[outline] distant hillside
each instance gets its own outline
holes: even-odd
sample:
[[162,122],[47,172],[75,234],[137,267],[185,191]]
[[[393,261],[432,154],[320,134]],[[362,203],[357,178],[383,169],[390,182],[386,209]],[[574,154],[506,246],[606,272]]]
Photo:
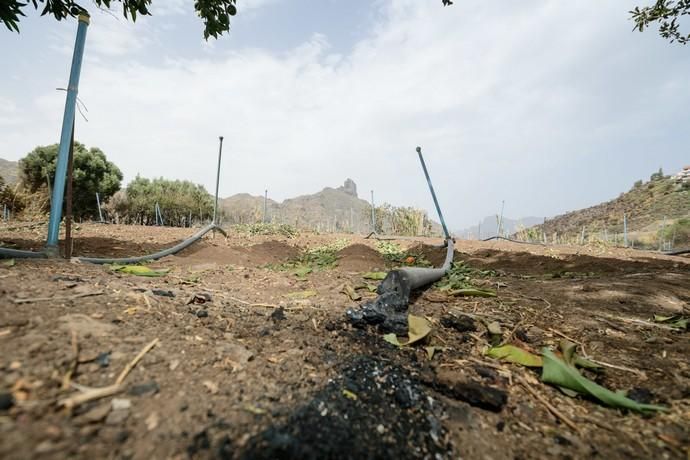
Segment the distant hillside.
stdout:
[[[457,230],[453,232],[456,236],[460,238],[477,239],[481,231],[481,235],[479,239],[484,239],[498,235],[498,217],[494,215],[485,217],[482,221],[480,225],[476,225],[465,229]],[[526,228],[534,226],[543,222],[544,218],[531,216],[519,219],[503,218],[503,222],[501,226],[504,234],[513,234]]]
[[[336,188],[326,187],[321,191],[314,194],[287,199],[281,203],[268,199],[267,204],[267,221],[289,224],[299,228],[306,228],[323,231],[366,233],[371,232],[371,208],[370,203],[358,197],[356,183],[348,178],[343,186]],[[221,209],[226,223],[252,223],[259,222],[263,219],[264,197],[242,193],[221,200]],[[428,221],[435,233],[441,226],[432,221]]]
[[14,161],[11,161],[0,158],[0,174],[4,179],[6,183],[12,185],[17,183],[18,179],[19,167],[18,162]]
[[536,226],[539,235],[543,231],[550,236],[556,232],[560,235],[578,234],[585,226],[587,233],[601,232],[618,233],[623,231],[623,216],[627,214],[628,232],[643,231],[656,231],[660,222],[665,218],[669,220],[690,216],[690,167],[674,176],[664,176],[661,172],[653,174],[649,182],[638,181],[630,191],[623,193],[617,198],[601,204],[548,219],[544,225]]

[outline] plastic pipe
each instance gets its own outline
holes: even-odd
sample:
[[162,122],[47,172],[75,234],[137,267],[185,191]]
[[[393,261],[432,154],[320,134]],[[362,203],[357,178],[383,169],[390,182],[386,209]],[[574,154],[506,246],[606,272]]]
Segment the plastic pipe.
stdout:
[[212,230],[217,230],[225,233],[221,228],[214,224],[210,224],[199,231],[187,239],[170,248],[151,254],[142,256],[125,258],[103,258],[81,257],[75,258],[80,261],[97,264],[130,264],[159,259],[179,252],[197,241],[207,233]]
[[64,195],[69,146],[72,128],[74,123],[75,108],[87,30],[90,20],[88,15],[80,15],[78,19],[78,26],[65,105],[61,135],[51,202],[51,207],[46,248],[46,254],[52,257],[56,257],[58,253],[59,224],[60,225]]

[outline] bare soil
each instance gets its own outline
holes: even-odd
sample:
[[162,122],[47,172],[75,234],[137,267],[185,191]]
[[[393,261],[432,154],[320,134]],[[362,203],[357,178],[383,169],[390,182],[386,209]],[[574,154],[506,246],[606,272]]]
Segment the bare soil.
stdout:
[[[688,458],[690,443],[690,343],[687,333],[654,324],[653,315],[690,314],[690,260],[638,251],[603,247],[530,246],[504,242],[457,241],[456,259],[485,272],[474,280],[475,285],[498,290],[497,298],[453,298],[432,287],[414,296],[409,312],[429,318],[434,328],[426,344],[400,349],[388,344],[375,329],[353,329],[346,320],[344,310],[357,304],[341,291],[344,285],[363,286],[362,272],[386,268],[374,241],[351,235],[301,235],[296,238],[231,234],[209,236],[187,250],[148,266],[171,269],[164,277],[145,278],[112,271],[109,267],[55,260],[21,260],[0,269],[0,457],[10,459],[45,458],[196,458],[490,458],[495,459],[588,458]],[[608,408],[584,397],[571,398],[540,381],[538,372],[487,358],[487,322],[498,321],[505,339],[538,352],[544,346],[555,347],[564,335],[581,344],[587,355],[610,366],[587,376],[610,389],[628,391],[631,397],[669,407],[668,412],[647,416]],[[76,232],[75,255],[133,256],[168,247],[192,234],[190,229],[81,224]],[[335,268],[300,276],[271,267],[294,258],[302,251],[343,238],[349,241]],[[79,405],[69,412],[57,402],[84,389],[109,386],[144,346],[157,338],[160,342],[131,370],[118,394]],[[0,228],[0,242],[4,247],[41,248],[45,227]],[[438,264],[446,250],[431,247],[441,241],[419,239],[398,243]],[[574,422],[576,431],[545,407],[544,400]],[[424,347],[431,345],[439,349],[430,360]],[[359,288],[364,301],[376,295]],[[71,369],[70,388],[61,388]]]

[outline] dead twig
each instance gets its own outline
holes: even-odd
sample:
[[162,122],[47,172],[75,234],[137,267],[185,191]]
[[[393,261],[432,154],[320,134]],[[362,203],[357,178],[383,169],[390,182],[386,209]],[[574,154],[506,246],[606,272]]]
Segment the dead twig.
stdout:
[[63,378],[62,385],[62,390],[66,390],[69,389],[72,377],[76,374],[77,369],[79,361],[79,355],[78,336],[75,330],[71,330],[71,344],[72,342],[73,359],[72,364]]
[[106,293],[103,291],[94,291],[96,292],[82,293],[69,296],[45,297],[40,297],[20,299],[13,299],[14,304],[21,304],[41,302],[52,301],[74,300],[81,298],[95,296],[103,295]]
[[[654,323],[634,318],[630,318],[620,317],[605,315],[595,315],[601,319],[606,319],[619,321],[624,323],[650,327],[658,328],[671,331],[678,331],[678,329],[667,325]],[[622,328],[621,331],[626,332]]]
[[83,403],[95,400],[114,395],[121,392],[125,389],[123,382],[131,371],[146,354],[159,343],[159,339],[157,338],[144,347],[131,362],[130,361],[120,374],[114,384],[101,388],[92,388],[62,400],[58,401],[58,406],[63,406],[69,411]]
[[529,393],[541,403],[555,416],[565,424],[572,429],[577,433],[580,434],[580,428],[564,414],[560,411],[541,395],[531,388],[529,386],[526,382],[520,378],[516,379],[520,385]]

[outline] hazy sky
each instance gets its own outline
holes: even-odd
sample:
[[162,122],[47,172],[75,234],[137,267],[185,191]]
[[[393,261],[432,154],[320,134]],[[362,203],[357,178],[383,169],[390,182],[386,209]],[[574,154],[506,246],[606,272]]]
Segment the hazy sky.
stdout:
[[[348,176],[355,180],[364,199],[373,187],[378,201],[433,208],[415,151],[421,145],[450,227],[467,227],[498,211],[505,198],[507,216],[549,216],[611,199],[660,166],[671,173],[690,162],[690,47],[667,43],[655,30],[634,34],[628,11],[644,1],[501,1],[459,0],[445,9],[439,0],[238,0],[239,10],[228,36],[204,42],[201,22],[193,13],[192,0],[154,0],[153,17],[126,22],[121,16],[92,11],[79,95],[88,108],[88,122],[77,118],[77,139],[89,146],[99,146],[123,171],[127,182],[137,174],[193,180],[213,191],[219,134],[225,136],[221,196],[244,192],[261,195],[265,187],[276,200],[340,185]],[[0,157],[17,160],[36,146],[59,141],[65,94],[54,89],[67,84],[77,20],[58,22],[33,12],[21,22],[21,35],[0,29],[0,52],[3,58],[0,91]]]

